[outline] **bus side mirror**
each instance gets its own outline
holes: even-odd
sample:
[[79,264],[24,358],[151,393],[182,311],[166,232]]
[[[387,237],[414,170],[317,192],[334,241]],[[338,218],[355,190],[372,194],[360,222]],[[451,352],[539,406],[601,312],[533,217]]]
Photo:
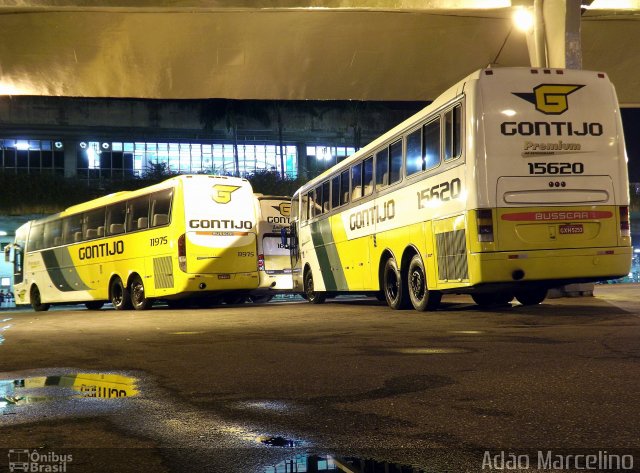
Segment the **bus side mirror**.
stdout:
[[4,250],[5,258],[5,262],[11,262],[13,261],[12,254],[12,245],[8,244],[10,245],[5,246]]
[[286,249],[290,249],[289,240],[290,234],[288,228],[282,228],[281,231],[281,243],[282,247]]

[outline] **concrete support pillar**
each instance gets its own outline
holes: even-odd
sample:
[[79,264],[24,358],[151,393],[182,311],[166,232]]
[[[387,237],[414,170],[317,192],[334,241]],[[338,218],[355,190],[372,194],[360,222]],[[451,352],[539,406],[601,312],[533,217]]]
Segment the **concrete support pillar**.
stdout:
[[535,20],[534,27],[527,37],[527,42],[531,66],[538,67],[582,69],[581,37],[580,33],[581,21],[581,0],[534,0],[534,16]]
[[308,172],[308,168],[306,148],[306,142],[298,142],[296,144],[298,163],[297,161],[298,177],[306,180],[309,179]]
[[78,142],[74,140],[64,140],[64,176],[68,178],[77,177],[77,156]]

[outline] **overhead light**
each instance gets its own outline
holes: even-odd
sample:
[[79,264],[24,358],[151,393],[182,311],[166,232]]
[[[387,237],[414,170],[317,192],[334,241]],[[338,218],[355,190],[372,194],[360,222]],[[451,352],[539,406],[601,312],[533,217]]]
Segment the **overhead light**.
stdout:
[[516,28],[524,32],[530,31],[533,27],[534,23],[534,17],[531,10],[523,7],[520,7],[515,10],[513,17],[513,20]]
[[17,141],[16,146],[17,149],[22,151],[27,150],[29,149],[29,145],[28,141],[20,140],[21,141]]
[[8,235],[7,231],[0,230],[0,236],[6,236]]
[[594,0],[591,4],[587,5],[582,5],[581,7],[588,10],[633,10],[640,9],[640,0]]
[[63,143],[59,141],[56,141],[54,144],[55,148],[58,149],[62,149],[63,147]]

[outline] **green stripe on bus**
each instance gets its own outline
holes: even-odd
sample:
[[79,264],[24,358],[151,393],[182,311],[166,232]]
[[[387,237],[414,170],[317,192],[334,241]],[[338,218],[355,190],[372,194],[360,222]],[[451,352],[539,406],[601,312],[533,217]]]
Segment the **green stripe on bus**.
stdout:
[[[347,290],[347,285],[341,263],[332,234],[328,219],[325,219],[311,224],[311,235],[318,259],[323,280],[327,291],[342,290]],[[333,272],[332,268],[336,269]]]
[[63,292],[78,291],[82,291],[92,289],[86,286],[78,274],[77,269],[74,265],[69,252],[68,248],[60,248],[45,250],[41,253],[48,274],[52,282],[57,289]]

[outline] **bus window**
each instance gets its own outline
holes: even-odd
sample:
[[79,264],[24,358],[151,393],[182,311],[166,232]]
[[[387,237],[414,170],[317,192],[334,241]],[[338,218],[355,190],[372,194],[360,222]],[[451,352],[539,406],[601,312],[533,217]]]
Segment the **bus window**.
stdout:
[[322,213],[327,213],[330,209],[331,194],[330,193],[330,183],[327,179],[322,185]]
[[99,231],[104,231],[105,217],[105,208],[101,207],[92,211],[86,212],[84,215],[83,231],[84,239],[88,240],[96,238],[99,236]]
[[389,184],[393,184],[401,180],[402,158],[402,141],[400,140],[393,143],[390,147],[390,180]]
[[316,217],[322,214],[322,185],[320,185],[315,188],[314,193],[314,216]]
[[362,197],[362,163],[359,163],[351,167],[351,200],[353,201],[361,197]]
[[313,217],[317,214],[315,214],[315,199],[316,197],[315,190],[316,189],[312,190],[308,193],[308,213],[309,219],[315,218]]
[[299,212],[299,200],[297,194],[292,200],[291,208],[290,212],[290,220],[292,221],[296,221],[298,220]]
[[445,147],[444,156],[445,162],[460,156],[461,152],[461,106],[458,105],[444,115],[445,125]]
[[127,226],[126,228],[127,232],[148,228],[149,200],[149,196],[144,196],[127,202]]
[[378,188],[386,186],[389,184],[389,168],[388,151],[387,147],[376,154],[376,187]]
[[106,212],[106,228],[108,236],[124,233],[126,216],[126,202],[120,202],[115,204],[108,206]]
[[340,194],[341,196],[340,187],[340,176],[335,176],[331,181],[331,208],[336,208],[340,206]]
[[163,191],[158,192],[151,195],[151,226],[154,227],[165,225],[169,223],[171,211],[171,202],[173,193],[173,189],[168,189]]
[[346,170],[341,173],[340,178],[341,183],[340,186],[340,205],[343,205],[349,202],[350,189],[349,180],[349,170]]
[[82,214],[76,214],[63,219],[63,226],[62,230],[63,236],[63,243],[68,244],[78,242],[82,240]]
[[370,195],[373,191],[373,156],[367,158],[363,163],[363,195],[365,196]]
[[431,169],[439,165],[440,161],[440,122],[438,118],[424,126],[425,159],[425,169]]
[[301,221],[307,221],[309,218],[309,203],[308,194],[303,194],[301,200],[301,211],[302,209]]
[[420,129],[419,129],[407,135],[406,140],[406,173],[408,176],[419,172],[423,170],[424,161],[422,154],[422,134]]
[[39,224],[33,226],[30,232],[27,250],[32,251],[39,250],[43,248],[44,229],[44,224]]
[[61,229],[62,225],[62,221],[61,219],[50,221],[45,223],[44,234],[44,243],[43,247],[48,248],[61,245],[62,243],[62,234]]

